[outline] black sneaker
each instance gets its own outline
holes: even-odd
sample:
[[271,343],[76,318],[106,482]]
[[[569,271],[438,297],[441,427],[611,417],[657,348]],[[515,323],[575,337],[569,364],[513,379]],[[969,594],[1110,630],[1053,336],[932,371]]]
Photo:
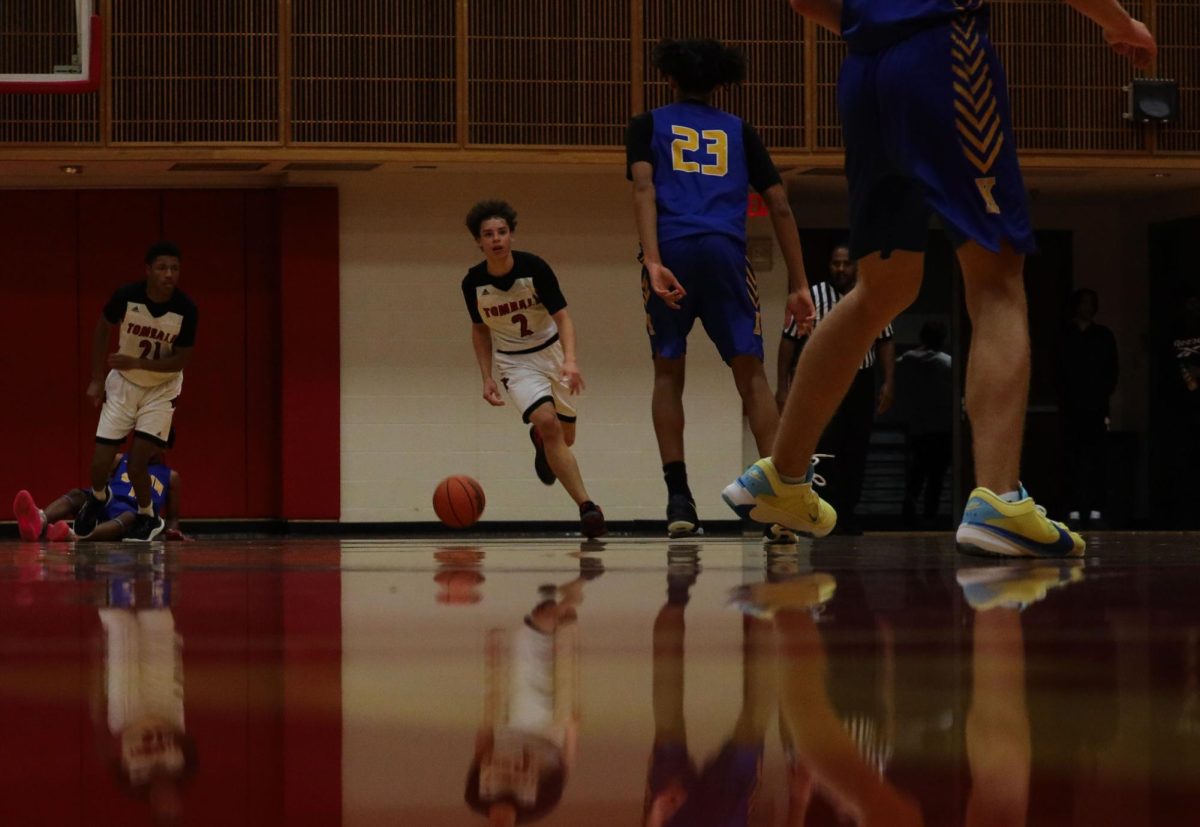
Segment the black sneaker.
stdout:
[[[96,498],[90,490],[86,490],[86,500],[74,519],[73,530],[77,537],[82,537],[92,534],[97,524],[105,518],[105,507],[107,499],[103,502]],[[111,490],[105,489],[109,499],[112,495]]]
[[534,468],[539,481],[548,486],[553,485],[557,479],[547,460],[543,443],[536,427],[531,425],[529,432],[530,439],[535,448],[535,457]]
[[590,539],[603,536],[607,533],[605,519],[602,511],[598,505],[591,501],[585,501],[580,507],[581,530],[585,537]]
[[699,533],[699,522],[694,503],[690,497],[680,494],[674,494],[669,496],[666,513],[667,517],[667,528],[669,537],[674,538],[691,536]]
[[133,524],[122,539],[128,542],[148,542],[154,540],[165,528],[165,521],[160,517],[138,513]]

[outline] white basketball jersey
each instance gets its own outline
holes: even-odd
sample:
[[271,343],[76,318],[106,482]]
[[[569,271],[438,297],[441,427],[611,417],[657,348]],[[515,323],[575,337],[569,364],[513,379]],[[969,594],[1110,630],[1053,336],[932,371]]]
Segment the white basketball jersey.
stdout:
[[476,301],[480,317],[491,330],[495,349],[506,352],[514,352],[538,347],[557,335],[557,326],[535,289],[532,277],[517,278],[510,290],[501,290],[495,284],[476,287]]

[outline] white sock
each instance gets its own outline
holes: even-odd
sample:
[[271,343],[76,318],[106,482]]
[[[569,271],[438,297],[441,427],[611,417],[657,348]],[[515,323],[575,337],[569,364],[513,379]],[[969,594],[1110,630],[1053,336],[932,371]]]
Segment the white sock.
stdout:
[[1005,502],[1014,503],[1021,501],[1023,498],[1022,493],[1019,489],[1000,494],[1000,499]]
[[139,514],[153,517],[154,513],[153,504],[143,506],[139,504],[138,509]]
[[1089,514],[1089,519],[1094,520],[1101,519],[1101,512],[1096,510],[1092,510]]

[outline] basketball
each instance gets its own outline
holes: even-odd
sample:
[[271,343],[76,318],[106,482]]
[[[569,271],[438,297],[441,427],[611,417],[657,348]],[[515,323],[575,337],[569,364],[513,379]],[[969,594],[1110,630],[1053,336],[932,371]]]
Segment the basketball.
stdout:
[[445,478],[437,485],[433,497],[433,505],[436,515],[443,524],[453,528],[466,528],[477,522],[482,514],[485,506],[485,498],[481,487],[477,481],[467,475],[456,475]]

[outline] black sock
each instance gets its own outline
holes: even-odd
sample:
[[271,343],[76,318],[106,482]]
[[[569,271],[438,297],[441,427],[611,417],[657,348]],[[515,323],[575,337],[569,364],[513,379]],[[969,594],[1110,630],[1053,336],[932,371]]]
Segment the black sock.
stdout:
[[663,466],[664,476],[669,495],[684,495],[691,501],[695,501],[688,485],[686,466],[684,461],[669,462]]

